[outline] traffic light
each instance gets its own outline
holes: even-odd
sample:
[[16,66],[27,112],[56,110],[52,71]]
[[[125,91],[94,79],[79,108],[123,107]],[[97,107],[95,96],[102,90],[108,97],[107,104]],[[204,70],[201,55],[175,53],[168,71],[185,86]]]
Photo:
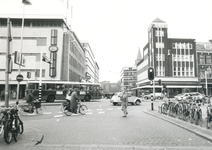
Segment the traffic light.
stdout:
[[158,82],[159,86],[161,86],[161,79],[159,79]]
[[153,67],[149,67],[148,70],[148,79],[150,80],[154,80],[154,68]]
[[27,78],[31,78],[31,72],[27,72]]

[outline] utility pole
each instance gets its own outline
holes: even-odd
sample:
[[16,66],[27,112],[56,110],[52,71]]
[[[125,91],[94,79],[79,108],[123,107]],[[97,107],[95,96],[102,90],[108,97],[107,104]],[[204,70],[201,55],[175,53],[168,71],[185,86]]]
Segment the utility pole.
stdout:
[[9,89],[8,91],[9,87],[9,60],[11,59],[10,56],[10,43],[11,39],[10,30],[10,18],[8,18],[7,21],[7,43],[6,58],[6,62],[5,77],[5,106],[6,108],[9,107]]

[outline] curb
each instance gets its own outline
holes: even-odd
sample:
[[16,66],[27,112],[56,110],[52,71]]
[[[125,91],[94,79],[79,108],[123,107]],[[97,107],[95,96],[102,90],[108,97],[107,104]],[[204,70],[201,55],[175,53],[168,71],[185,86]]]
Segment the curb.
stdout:
[[27,127],[30,128],[36,132],[36,136],[35,137],[32,141],[27,144],[28,146],[32,146],[37,145],[41,143],[44,137],[44,133],[37,129],[32,127]]
[[[192,124],[188,124],[188,123],[178,119],[176,121],[176,118],[173,118],[165,115],[161,116],[162,115],[158,114],[157,115],[145,110],[142,111],[145,113],[161,119],[165,121],[169,122],[182,128],[189,131],[190,132],[195,133],[195,134],[204,138],[211,142],[212,142],[212,131],[208,130],[207,131],[210,135],[203,133],[204,129],[202,129],[202,128]],[[181,123],[178,123],[179,122]],[[205,130],[206,131],[206,128]]]

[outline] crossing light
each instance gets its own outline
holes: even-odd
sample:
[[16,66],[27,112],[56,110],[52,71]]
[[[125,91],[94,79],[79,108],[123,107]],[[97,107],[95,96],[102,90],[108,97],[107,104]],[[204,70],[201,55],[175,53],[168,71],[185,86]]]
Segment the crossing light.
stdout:
[[149,67],[148,70],[148,79],[150,80],[154,80],[154,68],[153,67]]
[[161,79],[159,79],[158,82],[159,86],[161,86]]

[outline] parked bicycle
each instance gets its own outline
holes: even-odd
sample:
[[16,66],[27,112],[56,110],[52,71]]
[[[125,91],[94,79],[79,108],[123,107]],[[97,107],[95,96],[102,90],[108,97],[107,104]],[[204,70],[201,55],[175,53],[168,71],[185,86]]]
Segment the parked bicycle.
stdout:
[[17,114],[18,114],[18,109],[15,107],[10,106],[9,108],[2,108],[1,112],[2,116],[1,121],[1,127],[0,134],[2,134],[4,130],[4,138],[6,143],[8,144],[12,141],[12,137],[14,137],[14,140],[17,141],[17,137],[18,133],[22,134],[23,132],[23,123],[20,119]]
[[[69,100],[65,100],[67,101],[61,104],[61,111],[67,115],[67,116],[71,116],[73,114],[73,110],[68,109],[70,108],[69,104],[70,106],[70,101]],[[79,113],[83,115],[85,115],[88,109],[86,105],[80,103],[82,102],[78,101],[77,102],[78,108],[77,109],[77,113]]]
[[[46,109],[45,106],[41,105],[41,102],[39,101],[35,102],[33,102],[34,106],[31,105],[33,104],[27,103],[23,103],[19,105],[20,109],[20,113],[23,117],[24,116],[32,114],[36,114],[34,113],[39,114],[44,114]],[[33,110],[30,110],[31,109]]]
[[206,111],[207,115],[206,120],[206,128],[209,129],[209,123],[212,122],[212,105],[210,104],[208,104],[206,108],[207,110]]

